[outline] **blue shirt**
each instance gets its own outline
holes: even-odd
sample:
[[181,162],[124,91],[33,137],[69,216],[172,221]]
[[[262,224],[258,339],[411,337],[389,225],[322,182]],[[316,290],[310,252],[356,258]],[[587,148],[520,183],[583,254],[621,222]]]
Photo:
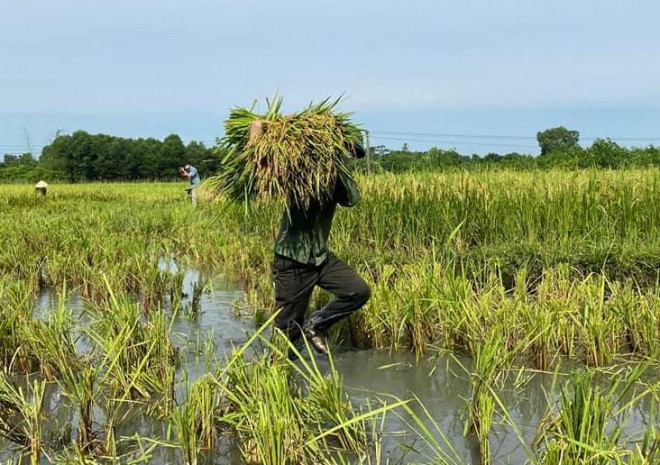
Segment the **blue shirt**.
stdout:
[[191,165],[189,170],[188,171],[188,172],[190,176],[190,184],[193,188],[197,186],[201,183],[201,179],[196,168],[195,167]]

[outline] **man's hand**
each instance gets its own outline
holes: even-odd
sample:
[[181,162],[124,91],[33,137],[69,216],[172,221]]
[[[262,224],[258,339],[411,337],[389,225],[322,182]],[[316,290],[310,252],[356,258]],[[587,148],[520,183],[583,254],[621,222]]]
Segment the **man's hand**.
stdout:
[[364,158],[366,154],[364,148],[359,144],[351,144],[350,146],[350,150],[354,157],[360,159],[360,158]]
[[263,132],[263,128],[261,120],[257,119],[252,122],[249,129],[249,143],[253,143]]

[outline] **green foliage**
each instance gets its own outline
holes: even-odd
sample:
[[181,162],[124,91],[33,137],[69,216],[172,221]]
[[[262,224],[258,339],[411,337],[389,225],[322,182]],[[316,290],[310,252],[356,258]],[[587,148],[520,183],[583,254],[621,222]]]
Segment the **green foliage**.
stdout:
[[[452,148],[448,150],[435,147],[423,152],[391,151],[381,146],[371,148],[371,163],[373,171],[399,173],[416,172],[466,170],[473,171],[498,170],[510,170],[519,171],[559,169],[568,170],[575,170],[592,168],[615,169],[634,167],[660,166],[660,147],[652,146],[639,148],[635,147],[631,148],[624,147],[609,139],[597,139],[590,147],[584,148],[576,144],[548,152],[540,157],[513,152],[502,155],[495,153],[490,153],[484,156],[472,155],[473,156],[462,155]],[[367,163],[363,160],[352,160],[349,166],[364,173]]]
[[4,155],[4,162],[0,162],[0,182],[7,181],[24,181],[35,182],[41,179],[54,179],[62,177],[59,172],[54,172],[46,167],[37,160],[29,153],[25,153],[20,155]]
[[551,128],[537,133],[537,140],[541,149],[541,155],[546,155],[553,152],[562,152],[570,150],[578,146],[579,136],[579,132],[574,130],[569,130],[562,126],[559,127]]
[[162,141],[151,138],[130,139],[100,134],[93,135],[83,131],[77,131],[70,135],[60,135],[50,144],[45,147],[39,160],[35,160],[31,154],[16,155],[5,155],[4,163],[0,163],[0,181],[28,181],[32,182],[42,179],[76,182],[101,180],[105,181],[155,179],[174,179],[177,175],[177,167],[188,162],[197,167],[201,175],[206,176],[218,170],[221,158],[210,148],[199,142],[190,142],[186,147],[178,135],[170,135]]

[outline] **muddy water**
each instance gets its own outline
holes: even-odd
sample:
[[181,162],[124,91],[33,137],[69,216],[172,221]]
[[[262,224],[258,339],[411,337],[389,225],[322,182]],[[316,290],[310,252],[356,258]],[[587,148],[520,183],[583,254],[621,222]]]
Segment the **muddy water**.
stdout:
[[[418,398],[422,402],[441,431],[445,434],[455,451],[452,455],[462,463],[479,463],[479,448],[473,437],[464,435],[466,405],[465,400],[470,394],[469,381],[465,369],[471,369],[471,360],[447,356],[416,361],[408,354],[392,354],[375,351],[364,351],[344,354],[338,357],[337,366],[343,377],[345,385],[352,398],[365,400],[382,392],[404,399]],[[549,386],[552,379],[548,376],[535,376],[526,383],[525,389],[515,390],[511,385],[502,394],[503,400],[511,410],[512,415],[528,443],[533,440],[536,426],[544,413],[546,404],[542,389]],[[390,415],[384,438],[384,449],[391,451],[394,458],[404,458],[404,463],[425,461],[428,457],[423,453],[414,453],[406,450],[400,445],[416,443],[415,437],[407,433],[406,418]],[[495,463],[523,463],[526,457],[518,436],[508,428],[496,425],[492,434],[492,447]],[[413,404],[413,409],[423,419],[424,412]],[[428,420],[428,425],[433,431],[434,427]]]
[[[445,355],[416,361],[410,354],[403,352],[392,354],[375,350],[359,351],[342,350],[335,354],[335,363],[354,404],[361,405],[392,395],[404,400],[416,397],[423,403],[453,448],[458,463],[479,464],[478,448],[474,439],[463,434],[466,408],[464,399],[470,395],[469,380],[465,370],[471,370],[470,359]],[[253,327],[252,318],[235,316],[234,308],[236,301],[242,299],[244,293],[234,285],[215,281],[201,299],[201,315],[192,321],[180,315],[173,325],[175,344],[183,349],[184,362],[179,370],[178,379],[192,381],[202,375],[235,346],[242,344]],[[528,445],[532,443],[537,427],[547,410],[546,395],[553,379],[550,375],[526,373],[522,378],[513,373],[508,384],[501,392],[501,397]],[[384,426],[382,453],[390,456],[390,463],[427,462],[429,458],[423,444],[412,434],[404,416],[389,414]],[[526,462],[527,457],[519,436],[501,421],[493,427],[491,446],[496,464],[517,464]],[[49,435],[57,436],[70,427],[75,431],[76,419],[56,389],[51,388],[47,396],[47,405],[50,418],[46,426]],[[117,437],[139,435],[150,438],[166,438],[168,425],[150,419],[137,410],[118,428]],[[208,455],[206,464],[232,464],[241,463],[234,446],[228,441],[221,451]],[[150,463],[156,465],[180,462],[180,453],[174,448],[161,447],[155,452]],[[39,296],[35,304],[37,316],[43,316],[58,304],[57,293],[47,292]],[[641,404],[633,413],[627,429],[630,433],[642,430],[646,423],[646,409]],[[84,302],[74,292],[63,302],[84,320]],[[191,297],[194,283],[204,277],[199,271],[186,271],[183,293]],[[12,456],[12,445],[0,442],[0,460],[5,461]],[[319,358],[319,364],[327,370],[328,359]],[[81,352],[89,349],[83,341],[80,346]],[[163,266],[176,271],[173,264],[164,263]],[[102,421],[103,412],[98,411],[95,416]],[[181,382],[179,392],[185,390],[185,382]],[[183,305],[188,305],[188,298],[184,298]],[[210,345],[213,349],[204,351]]]

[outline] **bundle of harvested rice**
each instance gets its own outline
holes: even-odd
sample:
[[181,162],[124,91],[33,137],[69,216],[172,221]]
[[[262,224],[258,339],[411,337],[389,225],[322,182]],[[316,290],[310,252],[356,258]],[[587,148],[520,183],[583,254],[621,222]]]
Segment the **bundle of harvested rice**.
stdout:
[[226,195],[234,201],[247,201],[255,197],[268,198],[283,198],[289,206],[307,206],[314,201],[323,201],[333,189],[337,178],[342,173],[348,173],[345,163],[361,142],[361,133],[359,127],[351,122],[349,113],[334,112],[339,100],[325,100],[318,104],[312,104],[301,112],[290,115],[282,115],[281,110],[282,99],[278,98],[268,104],[267,113],[260,115],[248,108],[234,108],[225,122],[225,135],[220,145],[226,152],[221,173],[209,182],[213,189]]

